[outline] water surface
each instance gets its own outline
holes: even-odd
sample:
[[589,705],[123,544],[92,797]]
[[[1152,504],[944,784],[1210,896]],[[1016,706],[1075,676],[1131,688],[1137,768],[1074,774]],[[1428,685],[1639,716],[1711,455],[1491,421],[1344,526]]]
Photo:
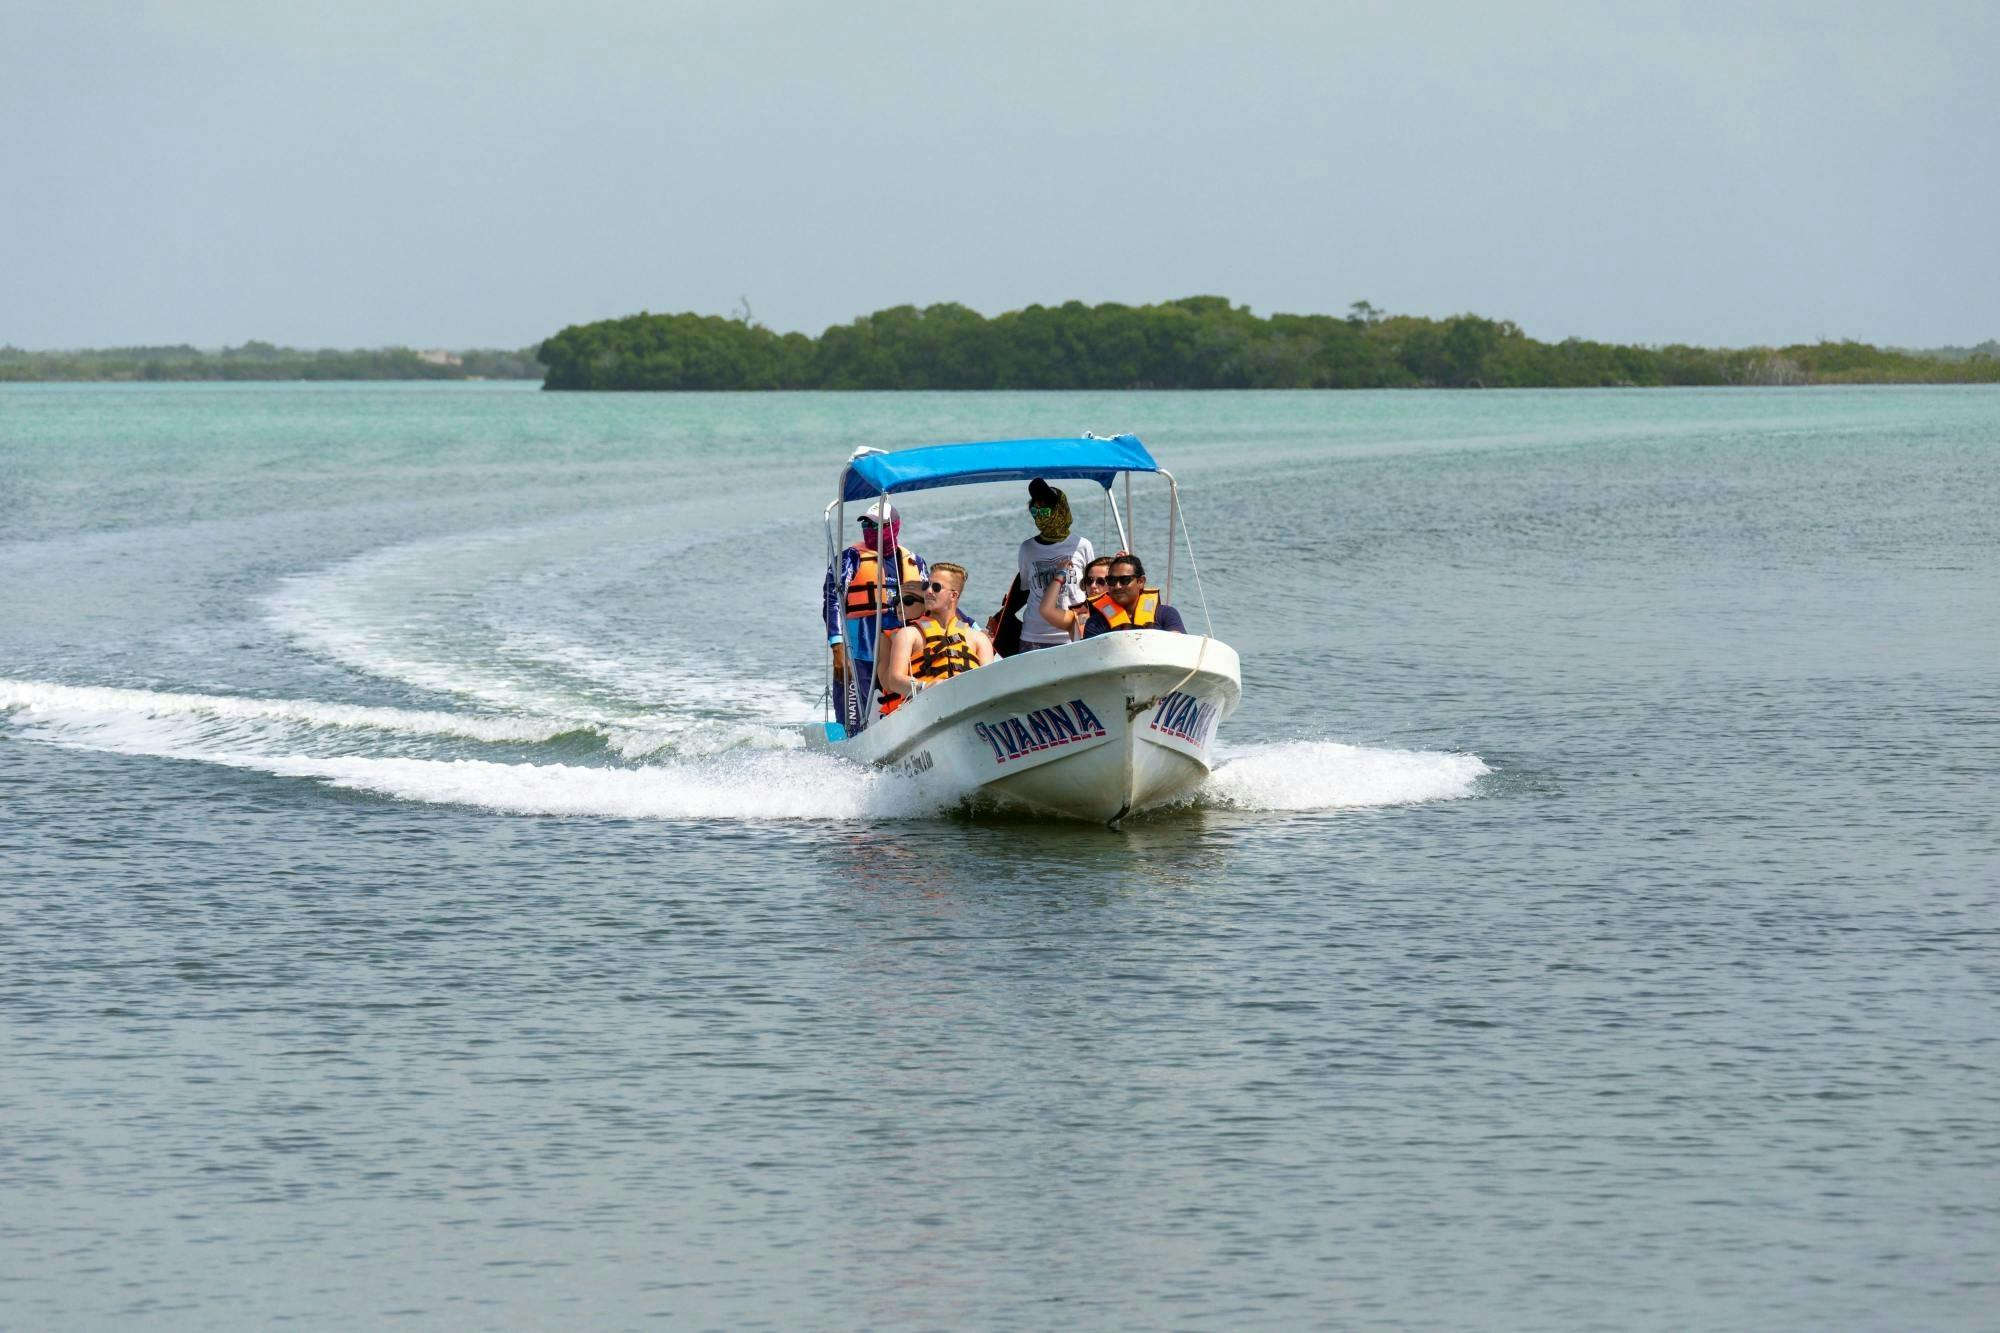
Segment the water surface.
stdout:
[[[0,1325],[34,1327],[418,1324],[783,1326],[1984,1327],[2000,1270],[2000,779],[2000,392],[1958,389],[1439,394],[546,395],[508,386],[9,386],[0,401]],[[1223,765],[1191,806],[1107,830],[966,814],[945,794],[800,751],[792,726],[819,713],[820,510],[853,446],[1133,429],[1181,479],[1213,628],[1244,655],[1244,707],[1222,730]],[[1017,487],[910,497],[910,543],[970,567],[975,610],[998,598],[1027,525]],[[1139,488],[1139,550],[1155,558],[1166,507]],[[1076,495],[1079,518],[1102,546],[1102,503]],[[1173,599],[1202,623],[1186,565]]]

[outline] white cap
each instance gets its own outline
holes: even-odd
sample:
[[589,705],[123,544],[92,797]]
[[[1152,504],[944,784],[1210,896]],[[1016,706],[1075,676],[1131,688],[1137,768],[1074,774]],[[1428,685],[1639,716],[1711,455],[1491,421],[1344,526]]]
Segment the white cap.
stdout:
[[885,500],[879,500],[860,515],[859,521],[867,521],[879,524],[897,522],[899,518],[897,511]]

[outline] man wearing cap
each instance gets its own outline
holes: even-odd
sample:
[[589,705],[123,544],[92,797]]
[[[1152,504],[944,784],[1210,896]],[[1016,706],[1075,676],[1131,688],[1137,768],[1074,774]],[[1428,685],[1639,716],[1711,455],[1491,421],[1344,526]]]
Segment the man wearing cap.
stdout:
[[[877,645],[887,633],[903,625],[902,600],[906,594],[912,597],[911,617],[921,614],[923,587],[929,576],[926,562],[899,544],[900,516],[886,501],[879,501],[860,516],[860,539],[840,553],[838,565],[828,569],[823,590],[823,617],[832,655],[841,720],[850,736],[866,728],[871,710],[870,687],[874,676]],[[841,612],[846,610],[843,638]]]

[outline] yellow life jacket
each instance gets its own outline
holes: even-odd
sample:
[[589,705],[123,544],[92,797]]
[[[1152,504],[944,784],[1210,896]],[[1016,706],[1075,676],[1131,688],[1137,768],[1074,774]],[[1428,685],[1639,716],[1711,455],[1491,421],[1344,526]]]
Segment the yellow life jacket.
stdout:
[[[882,586],[880,553],[873,545],[856,547],[859,559],[855,573],[845,588],[845,613],[848,618],[871,617],[880,614],[886,604]],[[896,549],[901,571],[900,589],[915,586],[923,581],[913,554],[899,545]]]
[[1113,630],[1150,627],[1154,625],[1161,599],[1159,588],[1146,587],[1136,603],[1133,612],[1128,614],[1108,593],[1100,595],[1092,601],[1093,608],[1102,616]]
[[[927,617],[913,626],[923,637],[922,644],[912,655],[909,670],[914,679],[926,685],[949,679],[980,665],[964,632],[971,628],[969,622],[955,617],[949,629]],[[904,696],[891,694],[884,689],[879,700],[882,715],[886,716],[907,701]]]

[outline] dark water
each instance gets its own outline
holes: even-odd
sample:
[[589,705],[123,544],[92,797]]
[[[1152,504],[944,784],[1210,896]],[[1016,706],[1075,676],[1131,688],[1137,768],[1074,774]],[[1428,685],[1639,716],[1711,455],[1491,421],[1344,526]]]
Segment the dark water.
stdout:
[[[553,397],[502,386],[0,390],[0,1327],[427,1326],[752,1326],[1993,1327],[2000,1278],[2000,393],[1978,390],[1507,394]],[[1109,831],[966,815],[940,794],[798,751],[789,727],[817,713],[818,514],[851,447],[1132,428],[1181,476],[1215,631],[1243,652],[1245,706],[1223,729],[1224,765],[1193,805]],[[1013,489],[911,498],[912,544],[971,567],[977,608],[1001,592],[1025,519]],[[1141,551],[1166,510],[1141,490]]]

